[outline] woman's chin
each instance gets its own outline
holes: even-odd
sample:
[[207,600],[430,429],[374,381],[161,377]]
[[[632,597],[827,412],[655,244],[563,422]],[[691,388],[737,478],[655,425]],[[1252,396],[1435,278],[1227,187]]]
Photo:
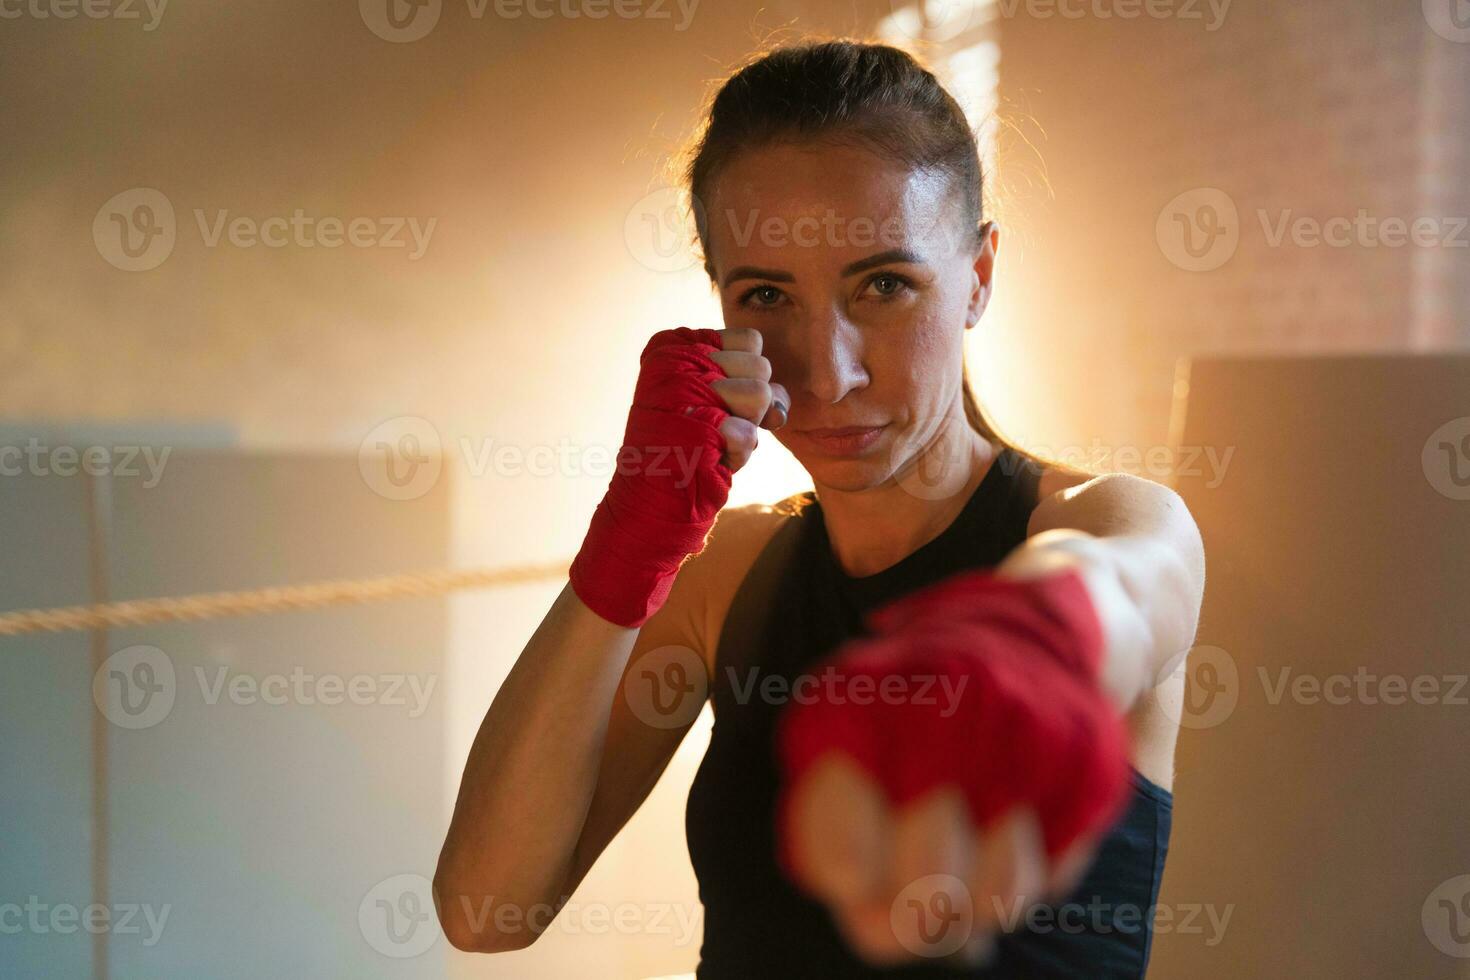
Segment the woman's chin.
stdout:
[[819,456],[798,459],[817,485],[834,491],[857,492],[874,488],[891,479],[894,471],[886,454],[879,453],[868,456],[843,458]]

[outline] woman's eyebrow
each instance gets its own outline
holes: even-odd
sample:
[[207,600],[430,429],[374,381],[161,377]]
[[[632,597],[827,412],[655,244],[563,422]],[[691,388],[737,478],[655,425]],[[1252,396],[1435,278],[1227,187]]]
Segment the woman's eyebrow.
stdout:
[[788,272],[777,270],[768,270],[750,266],[740,266],[732,270],[725,278],[723,285],[727,286],[740,279],[766,279],[781,282],[794,282],[794,276]]
[[845,278],[877,266],[892,263],[924,264],[924,260],[917,254],[907,249],[901,248],[895,248],[855,261],[842,269],[841,276]]
[[[841,276],[845,278],[874,267],[890,263],[924,264],[924,260],[917,254],[907,249],[895,248],[853,262],[841,269]],[[794,282],[794,277],[791,273],[781,270],[763,269],[751,266],[741,266],[732,270],[725,278],[723,285],[727,286],[740,279],[765,279],[778,282]]]

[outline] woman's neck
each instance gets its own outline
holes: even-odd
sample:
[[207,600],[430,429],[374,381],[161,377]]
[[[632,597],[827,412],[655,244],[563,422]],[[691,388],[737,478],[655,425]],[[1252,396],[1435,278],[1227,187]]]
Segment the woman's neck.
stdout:
[[[982,481],[1001,447],[985,438],[963,418],[945,425],[917,456],[879,486],[860,491],[846,491],[818,485],[816,490],[828,536],[836,561],[845,574],[854,578],[874,574],[894,565],[940,535],[955,520]],[[929,482],[928,474],[941,473],[940,480]]]

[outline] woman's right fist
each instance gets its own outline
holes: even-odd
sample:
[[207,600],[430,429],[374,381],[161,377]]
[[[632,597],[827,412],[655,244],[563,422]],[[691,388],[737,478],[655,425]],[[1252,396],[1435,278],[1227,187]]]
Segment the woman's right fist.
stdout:
[[725,378],[712,381],[709,386],[722,399],[730,414],[719,423],[719,430],[725,441],[725,460],[732,473],[745,466],[758,443],[758,428],[763,427],[773,431],[785,424],[789,413],[790,397],[783,385],[771,382],[771,364],[762,353],[762,334],[748,326],[717,331],[723,348],[710,354],[710,358],[724,370]]
[[782,425],[789,399],[783,387],[769,384],[770,365],[760,353],[761,336],[751,329],[720,331],[682,327],[656,332],[645,345],[617,466],[570,571],[570,583],[582,602],[608,622],[638,628],[666,601],[674,578],[685,558],[702,550],[709,531],[727,499],[733,472],[743,466],[754,449],[757,424]]

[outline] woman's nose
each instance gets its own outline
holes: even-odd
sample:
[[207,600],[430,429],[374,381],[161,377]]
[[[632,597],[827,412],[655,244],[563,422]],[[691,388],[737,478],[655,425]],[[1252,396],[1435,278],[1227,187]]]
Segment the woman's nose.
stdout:
[[813,398],[824,404],[836,404],[852,390],[865,386],[868,379],[863,363],[862,338],[857,327],[839,313],[815,319],[807,324],[805,352],[806,368],[804,386]]

